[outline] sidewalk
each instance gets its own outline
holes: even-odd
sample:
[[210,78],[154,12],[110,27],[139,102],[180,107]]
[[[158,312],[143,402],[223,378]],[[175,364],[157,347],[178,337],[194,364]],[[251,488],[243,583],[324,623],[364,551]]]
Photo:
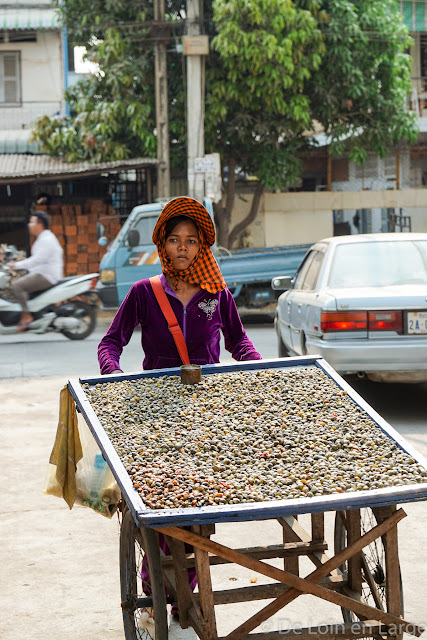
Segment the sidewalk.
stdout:
[[[119,529],[117,518],[110,521],[78,505],[70,512],[65,502],[42,493],[48,460],[56,432],[59,392],[67,380],[63,376],[37,379],[0,380],[1,416],[0,428],[1,448],[1,535],[3,551],[0,591],[0,639],[5,640],[29,639],[44,640],[48,637],[64,640],[124,640],[121,614],[118,553]],[[416,623],[427,623],[426,593],[427,589],[427,531],[425,526],[427,507],[425,503],[402,505],[408,515],[399,526],[401,557],[406,619]],[[306,626],[343,621],[338,608],[305,595],[275,617],[282,628],[294,625]],[[218,526],[215,539],[234,546],[277,543],[280,532],[279,525],[254,522]],[[222,588],[249,586],[254,574],[240,568],[225,565],[215,568],[214,583]],[[224,635],[252,612],[250,603],[219,607],[219,634]],[[195,639],[195,634],[191,630],[183,631],[175,623],[170,637],[174,640]],[[426,435],[405,435],[425,455],[427,450]],[[262,631],[272,630],[267,622]],[[259,602],[255,606],[260,609],[266,602]],[[256,583],[261,584],[263,579],[260,575]]]

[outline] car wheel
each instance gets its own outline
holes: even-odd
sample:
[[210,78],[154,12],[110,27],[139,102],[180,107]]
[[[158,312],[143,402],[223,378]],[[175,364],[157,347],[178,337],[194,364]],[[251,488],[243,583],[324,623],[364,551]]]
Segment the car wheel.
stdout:
[[307,350],[305,334],[302,334],[301,341],[301,353],[303,356],[308,355],[308,351]]
[[278,356],[279,358],[288,357],[290,355],[280,335],[278,334],[277,333],[278,345]]
[[276,311],[274,322],[274,326],[277,340],[278,350],[278,356],[279,358],[288,357],[290,356],[289,352],[286,347],[283,341],[280,333],[278,316]]

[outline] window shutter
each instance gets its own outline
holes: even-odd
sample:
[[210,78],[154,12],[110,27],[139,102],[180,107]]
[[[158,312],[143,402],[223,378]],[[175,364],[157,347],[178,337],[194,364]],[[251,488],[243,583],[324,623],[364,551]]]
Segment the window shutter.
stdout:
[[4,103],[20,103],[20,85],[19,62],[19,52],[5,52],[0,55],[0,101]]

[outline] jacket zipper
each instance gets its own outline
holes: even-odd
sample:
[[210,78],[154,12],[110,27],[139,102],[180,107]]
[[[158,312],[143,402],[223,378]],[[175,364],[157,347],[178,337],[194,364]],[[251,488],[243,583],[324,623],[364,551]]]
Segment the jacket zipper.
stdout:
[[185,306],[183,306],[183,331],[184,339],[186,342],[186,324],[187,310]]

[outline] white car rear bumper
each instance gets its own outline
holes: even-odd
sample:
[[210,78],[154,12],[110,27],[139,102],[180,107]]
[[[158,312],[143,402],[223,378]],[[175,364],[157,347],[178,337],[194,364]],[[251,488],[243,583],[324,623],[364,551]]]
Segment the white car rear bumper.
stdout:
[[403,336],[398,338],[384,339],[324,340],[307,336],[306,341],[307,354],[311,355],[320,354],[338,373],[377,372],[410,372],[414,371],[425,372],[427,377],[427,336],[412,338]]

